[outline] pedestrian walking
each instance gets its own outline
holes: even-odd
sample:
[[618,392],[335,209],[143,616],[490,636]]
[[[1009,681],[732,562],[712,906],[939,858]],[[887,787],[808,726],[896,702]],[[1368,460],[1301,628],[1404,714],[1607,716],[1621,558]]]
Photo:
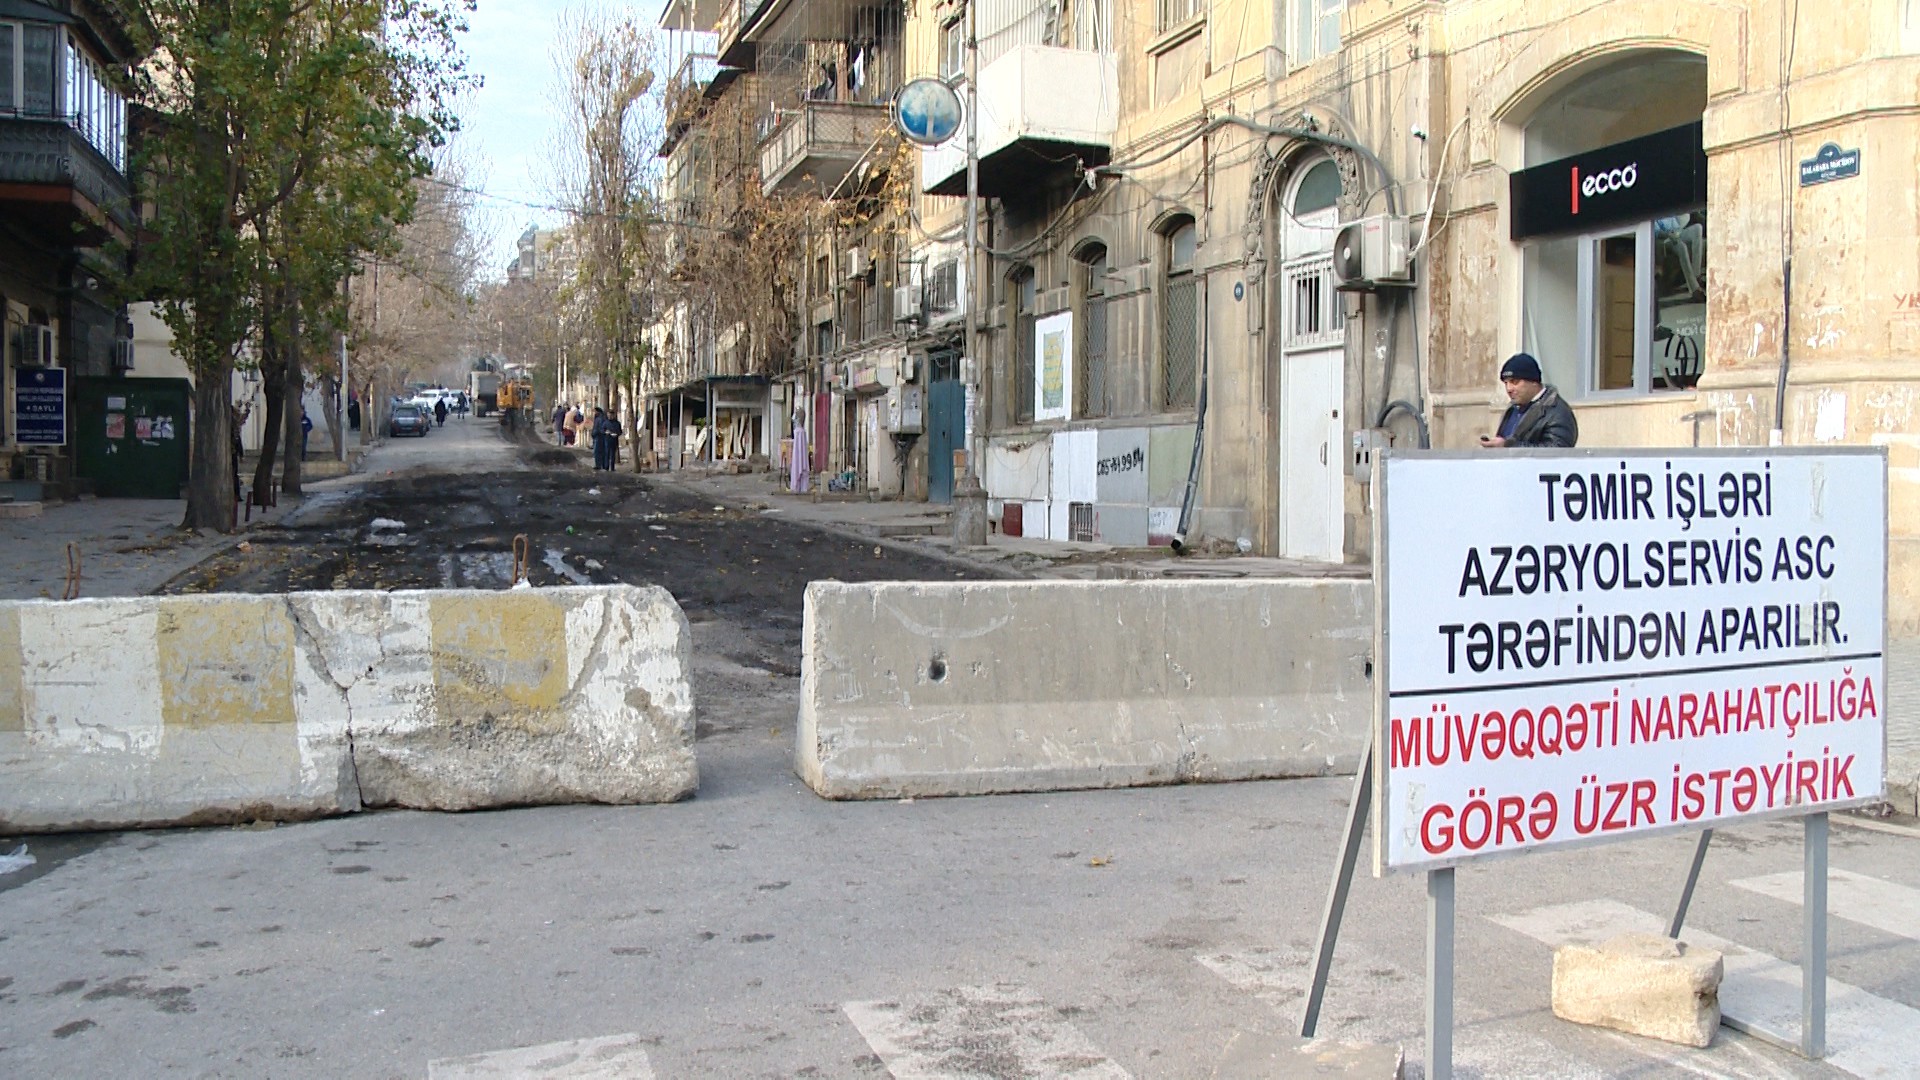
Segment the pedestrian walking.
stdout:
[[1482,435],[1479,443],[1484,447],[1552,447],[1571,448],[1577,444],[1578,426],[1573,411],[1553,386],[1545,385],[1538,361],[1528,353],[1516,353],[1501,368],[1500,379],[1510,403],[1494,435]]
[[350,430],[359,431],[361,426],[361,410],[358,397],[350,394],[347,407],[347,413]]
[[616,468],[618,440],[623,433],[623,426],[601,407],[595,407],[592,429],[595,470],[612,471]]
[[563,403],[558,403],[553,411],[551,422],[556,438],[556,444],[562,446],[566,445],[565,422],[568,407]]
[[809,462],[810,452],[807,429],[803,411],[796,410],[793,417],[791,458],[789,464],[789,489],[796,493],[807,493],[810,483]]
[[444,398],[440,398],[435,401],[433,413],[436,421],[436,426],[444,426],[444,422],[448,414],[448,408]]
[[306,462],[308,453],[308,443],[313,424],[310,416],[303,405],[301,423],[301,460]]

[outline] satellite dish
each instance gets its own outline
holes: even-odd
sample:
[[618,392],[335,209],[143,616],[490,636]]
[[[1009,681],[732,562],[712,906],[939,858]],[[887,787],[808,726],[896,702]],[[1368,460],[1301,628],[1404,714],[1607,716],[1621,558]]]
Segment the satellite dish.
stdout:
[[917,78],[906,83],[895,95],[891,111],[895,128],[909,141],[924,148],[938,146],[948,141],[958,132],[963,116],[961,103],[953,88],[943,81],[935,78]]

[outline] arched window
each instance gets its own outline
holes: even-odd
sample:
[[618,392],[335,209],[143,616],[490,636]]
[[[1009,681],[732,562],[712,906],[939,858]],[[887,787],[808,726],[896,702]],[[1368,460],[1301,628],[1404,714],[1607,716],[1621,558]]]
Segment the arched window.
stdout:
[[1082,310],[1078,340],[1078,369],[1075,381],[1079,399],[1076,405],[1077,414],[1083,416],[1106,416],[1110,410],[1107,371],[1107,305],[1105,289],[1109,265],[1107,248],[1096,240],[1082,245],[1074,254],[1077,294]]
[[1162,408],[1170,410],[1191,408],[1195,405],[1198,385],[1199,325],[1198,281],[1194,268],[1197,245],[1197,233],[1193,217],[1183,216],[1172,220],[1162,227],[1163,269],[1160,397]]
[[1339,224],[1337,207],[1343,182],[1336,162],[1324,157],[1306,166],[1289,194],[1283,226],[1285,261],[1280,277],[1283,328],[1282,349],[1287,352],[1338,347],[1344,340],[1344,314],[1332,268],[1332,248]]
[[1037,288],[1034,270],[1031,266],[1024,266],[1014,271],[1009,280],[1012,287],[1014,350],[1016,365],[1014,381],[1014,417],[1020,423],[1032,422],[1034,413],[1035,389],[1035,325],[1037,302]]

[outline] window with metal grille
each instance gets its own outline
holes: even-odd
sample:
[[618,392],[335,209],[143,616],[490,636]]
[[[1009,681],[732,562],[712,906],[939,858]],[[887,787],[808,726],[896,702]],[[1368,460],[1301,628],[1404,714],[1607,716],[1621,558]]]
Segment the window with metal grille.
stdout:
[[1035,392],[1035,311],[1037,303],[1037,288],[1032,268],[1023,268],[1014,279],[1015,316],[1014,321],[1016,368],[1014,380],[1015,418],[1022,423],[1033,420]]
[[1157,0],[1158,31],[1163,33],[1183,25],[1201,14],[1205,9],[1204,0]]
[[861,297],[861,339],[866,340],[877,336],[880,331],[880,322],[882,315],[880,296],[882,289],[862,281],[859,286]]
[[1166,273],[1162,302],[1162,407],[1169,410],[1191,408],[1195,405],[1198,379],[1198,283],[1193,270],[1198,235],[1190,218],[1166,233]]
[[1282,349],[1289,352],[1340,346],[1344,337],[1344,307],[1335,288],[1331,253],[1297,260],[1286,265],[1282,273],[1285,325]]
[[934,267],[929,293],[929,306],[936,310],[951,311],[957,307],[957,262],[949,260]]
[[1071,502],[1068,507],[1069,513],[1068,529],[1070,541],[1093,542],[1095,538],[1094,504],[1082,502]]
[[1104,294],[1105,276],[1107,272],[1107,250],[1102,246],[1094,245],[1078,255],[1082,290],[1083,324],[1079,339],[1078,370],[1074,381],[1079,393],[1078,414],[1084,416],[1106,416],[1110,407],[1107,397],[1107,302]]

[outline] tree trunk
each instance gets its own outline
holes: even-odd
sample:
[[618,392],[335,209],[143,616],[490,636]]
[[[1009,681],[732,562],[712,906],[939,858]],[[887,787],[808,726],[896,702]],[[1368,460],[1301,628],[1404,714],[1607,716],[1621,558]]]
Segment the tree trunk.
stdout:
[[[264,495],[272,489],[274,468],[277,459],[278,445],[285,414],[285,401],[280,378],[268,377],[267,364],[262,362],[264,409],[261,445],[253,477],[252,495],[255,505],[265,505]],[[272,367],[276,373],[280,366],[276,363]]]
[[328,421],[332,459],[343,460],[344,438],[344,422],[343,418],[344,406],[338,376],[331,375],[325,380],[326,394],[325,415]]
[[638,474],[641,470],[640,424],[641,378],[636,364],[634,374],[630,380],[626,396],[627,412],[625,440],[629,450],[630,471]]
[[284,381],[284,340],[279,330],[279,311],[269,298],[269,309],[262,320],[259,369],[263,394],[263,425],[260,449],[254,473],[251,497],[254,505],[266,506],[265,494],[272,490],[274,468],[285,415]]
[[183,528],[197,529],[206,528],[225,533],[234,530],[235,502],[233,488],[234,471],[237,466],[233,455],[230,393],[231,367],[220,363],[213,372],[200,372],[195,384],[195,421],[192,432],[193,447]]
[[285,462],[282,469],[281,494],[297,496],[302,495],[301,468],[304,429],[304,376],[302,368],[300,318],[298,313],[289,311],[284,385],[287,402],[285,429]]

